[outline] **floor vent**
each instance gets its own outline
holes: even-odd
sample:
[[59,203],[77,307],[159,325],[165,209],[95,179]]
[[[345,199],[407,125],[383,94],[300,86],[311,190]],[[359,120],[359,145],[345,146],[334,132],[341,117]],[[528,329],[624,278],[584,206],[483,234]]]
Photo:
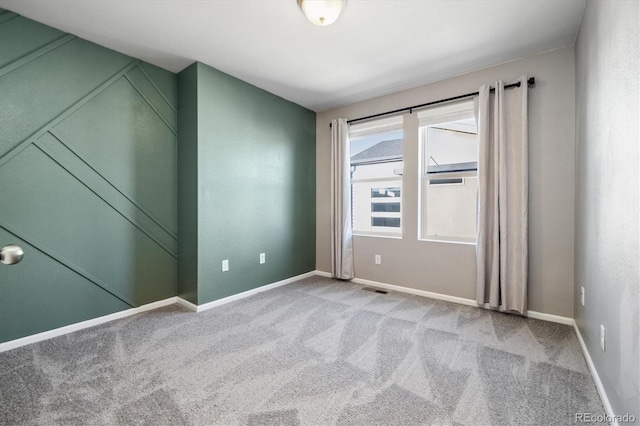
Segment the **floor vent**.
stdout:
[[388,291],[373,288],[367,287],[362,288],[362,290],[366,291],[373,292],[381,294],[388,294]]

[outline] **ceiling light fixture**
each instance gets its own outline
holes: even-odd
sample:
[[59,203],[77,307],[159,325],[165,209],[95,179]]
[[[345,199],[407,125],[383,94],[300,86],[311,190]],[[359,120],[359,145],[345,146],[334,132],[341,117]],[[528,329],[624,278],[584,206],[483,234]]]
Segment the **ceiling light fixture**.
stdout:
[[337,20],[340,14],[344,8],[347,0],[297,0],[300,8],[310,21],[314,24],[320,26],[326,26],[330,25]]

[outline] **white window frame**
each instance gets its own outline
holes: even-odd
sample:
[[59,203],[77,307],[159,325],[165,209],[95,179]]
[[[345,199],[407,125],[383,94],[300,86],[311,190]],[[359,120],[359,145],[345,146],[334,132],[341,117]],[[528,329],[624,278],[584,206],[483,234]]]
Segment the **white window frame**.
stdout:
[[[387,227],[372,227],[372,230],[364,230],[352,229],[353,236],[363,236],[398,239],[402,239],[403,221],[402,215],[404,210],[403,203],[404,194],[403,181],[401,170],[398,175],[375,178],[369,178],[351,179],[352,191],[354,183],[381,183],[385,187],[400,187],[400,212],[396,213],[382,212],[374,212],[370,211],[371,217],[396,217],[400,218],[400,227],[389,231]],[[353,124],[349,125],[349,135],[350,141],[361,139],[375,135],[387,133],[394,133],[402,131],[404,136],[404,120],[402,115],[398,115],[361,123]],[[397,202],[397,200],[389,198],[389,202]],[[373,196],[369,202],[373,204]],[[352,207],[352,216],[353,214],[353,205]]]
[[428,127],[434,125],[451,122],[457,119],[462,119],[475,116],[473,100],[466,100],[461,102],[457,102],[441,106],[434,107],[418,112],[417,117],[419,121],[419,170],[418,217],[418,240],[422,241],[472,245],[476,245],[476,238],[470,238],[450,236],[444,236],[428,235],[426,231],[427,227],[426,208],[423,207],[428,200],[425,200],[425,195],[426,189],[429,185],[429,179],[434,178],[457,178],[478,177],[477,171],[465,172],[454,172],[438,174],[438,177],[428,175]]

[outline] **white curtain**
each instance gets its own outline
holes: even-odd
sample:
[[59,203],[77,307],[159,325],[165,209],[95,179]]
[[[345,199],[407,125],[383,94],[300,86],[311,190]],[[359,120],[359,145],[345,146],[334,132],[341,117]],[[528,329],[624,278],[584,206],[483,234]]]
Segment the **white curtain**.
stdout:
[[350,149],[348,125],[346,119],[334,119],[331,124],[331,242],[332,276],[339,279],[348,280],[354,278],[354,271],[352,235],[350,166]]
[[479,177],[478,208],[477,265],[477,303],[482,304],[488,303],[492,307],[524,314],[527,309],[528,241],[528,129],[527,108],[528,88],[527,79],[524,75],[520,80],[520,87],[505,90],[503,81],[494,83],[495,93],[491,94],[489,84],[480,88],[477,103],[479,146],[478,173]]

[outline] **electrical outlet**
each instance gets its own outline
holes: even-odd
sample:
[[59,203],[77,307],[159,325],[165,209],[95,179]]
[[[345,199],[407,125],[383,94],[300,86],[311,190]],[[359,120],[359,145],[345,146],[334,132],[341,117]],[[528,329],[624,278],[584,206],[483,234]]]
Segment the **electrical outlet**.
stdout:
[[375,255],[375,264],[380,265],[381,263],[381,255]]
[[260,253],[259,258],[259,262],[260,264],[264,264],[266,261],[266,257],[265,253]]
[[584,287],[581,287],[580,295],[581,297],[581,302],[582,306],[585,306],[585,291]]
[[229,271],[229,260],[223,260],[222,263],[222,271],[224,272]]
[[607,350],[606,349],[605,344],[605,328],[602,324],[600,327],[600,346],[603,351]]

